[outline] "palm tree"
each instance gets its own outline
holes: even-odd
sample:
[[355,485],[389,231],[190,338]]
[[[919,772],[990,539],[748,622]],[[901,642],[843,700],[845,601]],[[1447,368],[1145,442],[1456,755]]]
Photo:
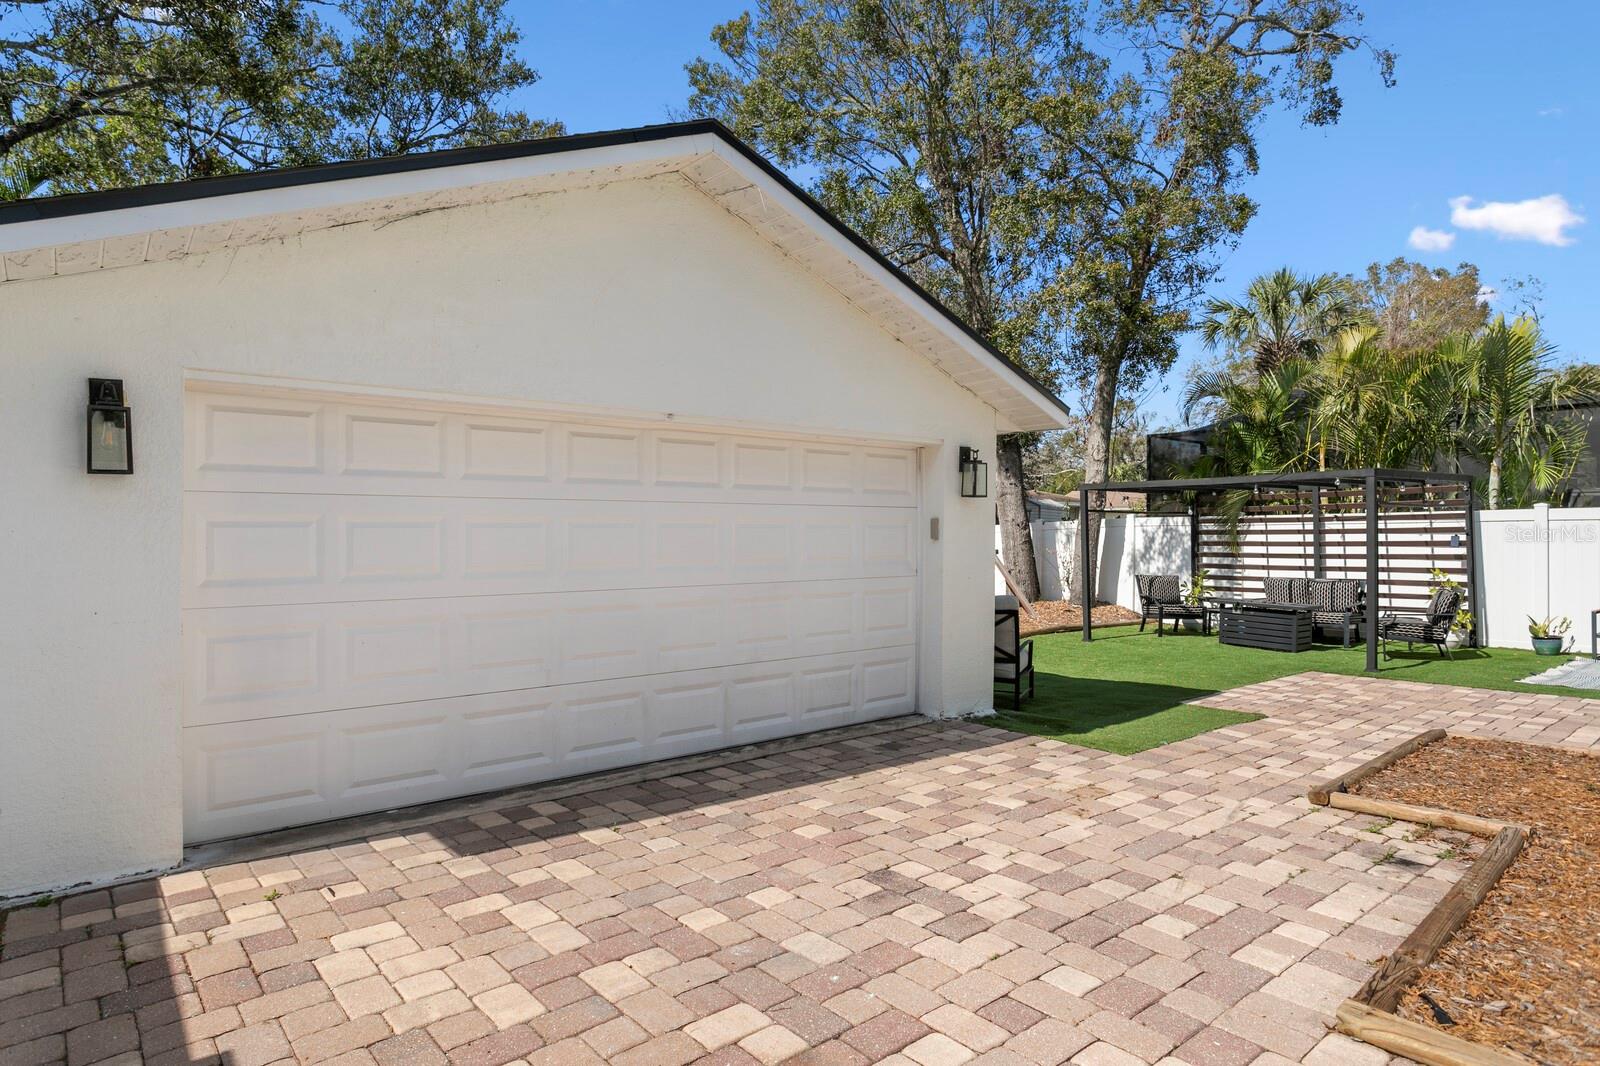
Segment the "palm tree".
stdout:
[[[1315,363],[1293,356],[1256,377],[1240,378],[1224,370],[1209,370],[1194,375],[1184,395],[1186,417],[1202,405],[1217,407],[1224,413],[1203,453],[1182,476],[1198,477],[1300,470],[1308,466],[1310,393],[1316,377]],[[1249,490],[1227,490],[1216,496],[1208,507],[1219,520],[1232,547],[1237,550],[1240,524],[1253,495]]]
[[1230,350],[1251,354],[1259,374],[1267,372],[1291,358],[1316,360],[1340,331],[1360,323],[1365,315],[1347,281],[1331,273],[1302,278],[1287,267],[1252,280],[1241,303],[1218,299],[1209,301],[1200,324],[1201,338],[1209,349],[1225,344]]
[[1209,401],[1226,413],[1211,440],[1205,468],[1221,473],[1285,471],[1305,468],[1310,448],[1308,390],[1315,385],[1316,366],[1303,358],[1291,357],[1253,379],[1243,380],[1224,371],[1205,371],[1193,377],[1183,399],[1188,412]]
[[1488,507],[1499,508],[1504,497],[1503,486],[1509,474],[1523,491],[1550,492],[1570,475],[1583,454],[1586,436],[1581,422],[1560,415],[1577,404],[1600,400],[1600,367],[1580,366],[1560,370],[1552,365],[1553,347],[1541,337],[1537,322],[1524,316],[1509,323],[1500,315],[1475,337],[1455,339],[1442,353],[1457,367],[1461,400],[1460,431],[1466,450],[1488,466]]
[[1319,342],[1316,360],[1291,354],[1252,378],[1215,370],[1196,374],[1185,394],[1187,409],[1210,403],[1222,412],[1207,455],[1189,473],[1195,475],[1339,468],[1431,467],[1443,457],[1468,454],[1487,468],[1487,506],[1521,505],[1558,488],[1574,471],[1586,448],[1586,426],[1567,414],[1576,405],[1600,400],[1600,366],[1557,368],[1534,320],[1500,318],[1476,333],[1456,335],[1427,352],[1397,353],[1385,347],[1380,332],[1371,326],[1348,328]]
[[1458,409],[1457,390],[1459,377],[1451,360],[1430,354],[1400,354],[1386,347],[1381,329],[1365,325],[1340,332],[1318,363],[1311,389],[1309,432],[1319,469],[1326,469],[1330,454],[1342,468],[1431,466],[1436,456],[1449,452],[1453,442],[1451,420],[1440,413]]

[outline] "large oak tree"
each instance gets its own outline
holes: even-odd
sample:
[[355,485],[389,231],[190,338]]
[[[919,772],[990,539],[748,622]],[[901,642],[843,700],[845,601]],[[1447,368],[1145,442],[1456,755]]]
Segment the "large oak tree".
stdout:
[[1389,263],[1370,263],[1363,278],[1352,279],[1352,284],[1381,331],[1383,344],[1391,351],[1406,353],[1431,350],[1451,336],[1475,334],[1488,323],[1490,307],[1477,266],[1463,261],[1454,271],[1443,267],[1430,268],[1421,263],[1398,257]]
[[[1099,91],[1094,119],[1085,128],[1079,108],[1049,125],[1059,165],[1054,182],[1073,191],[1061,200],[1073,214],[1062,230],[1072,235],[1066,267],[1057,277],[1069,315],[1067,360],[1088,388],[1090,425],[1084,481],[1105,481],[1118,396],[1134,393],[1150,376],[1171,368],[1179,335],[1192,327],[1191,311],[1204,286],[1215,277],[1220,255],[1238,239],[1255,212],[1244,183],[1259,167],[1256,139],[1263,118],[1276,107],[1294,109],[1308,126],[1336,123],[1343,105],[1333,74],[1336,61],[1354,51],[1369,50],[1385,83],[1392,81],[1393,55],[1372,45],[1358,32],[1362,15],[1351,0],[1106,0],[1100,5],[1099,34],[1103,41],[1131,45]],[[1079,573],[1085,552],[1094,558],[1099,534],[1098,514],[1090,512],[1079,540]],[[1092,601],[1094,588],[1077,590],[1080,602]]]
[[533,119],[506,104],[507,95],[538,77],[515,53],[522,36],[504,13],[505,0],[342,0],[326,4],[296,0],[177,0],[144,6],[111,0],[0,0],[0,198],[89,190],[259,168],[401,153],[557,133],[559,124]]
[[[1050,185],[1041,114],[1070,115],[1093,95],[1084,88],[1101,78],[1100,63],[1083,50],[1078,3],[1065,0],[762,0],[757,10],[714,28],[720,60],[700,59],[689,66],[693,113],[718,117],[787,166],[811,172],[816,195],[1003,352],[1053,388],[1059,384],[1059,322],[1047,276],[1058,256],[1056,191]],[[1003,560],[1025,595],[1037,597],[1037,575],[1023,502],[1022,438],[1002,437],[995,467]]]
[[[1353,3],[1339,0],[762,0],[757,9],[713,30],[722,59],[691,63],[692,111],[720,117],[789,166],[810,170],[819,196],[946,301],[973,327],[1049,383],[1073,376],[1087,397],[1086,481],[1104,481],[1117,401],[1171,365],[1195,300],[1215,273],[1218,255],[1243,231],[1255,208],[1241,187],[1257,166],[1255,139],[1261,119],[1275,106],[1294,106],[1309,125],[1336,122],[1342,104],[1332,76],[1335,59],[1366,46]],[[995,483],[1005,562],[1024,593],[1036,594],[1035,565],[1022,502],[1024,438],[1002,438]],[[1089,521],[1080,544],[1092,552],[1099,522]],[[1388,78],[1392,58],[1378,50],[1379,71]]]

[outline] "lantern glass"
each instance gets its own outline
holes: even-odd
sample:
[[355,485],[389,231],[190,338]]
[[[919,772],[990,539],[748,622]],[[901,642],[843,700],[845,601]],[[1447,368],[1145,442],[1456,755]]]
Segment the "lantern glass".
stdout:
[[88,463],[90,473],[131,473],[130,435],[129,414],[126,409],[91,409],[89,413],[89,443]]

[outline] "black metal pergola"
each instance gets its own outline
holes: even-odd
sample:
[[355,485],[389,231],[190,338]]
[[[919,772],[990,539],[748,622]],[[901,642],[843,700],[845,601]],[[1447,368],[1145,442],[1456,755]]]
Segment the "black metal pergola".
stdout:
[[[1471,520],[1476,505],[1472,475],[1383,468],[1295,472],[1133,482],[1106,482],[1081,485],[1078,491],[1080,523],[1093,514],[1126,513],[1126,508],[1090,507],[1091,493],[1111,493],[1188,496],[1190,573],[1199,573],[1200,496],[1244,490],[1257,494],[1263,490],[1312,490],[1310,516],[1315,576],[1323,576],[1326,555],[1322,503],[1324,490],[1361,487],[1365,521],[1365,572],[1367,603],[1364,615],[1367,672],[1378,671],[1381,492],[1387,487],[1465,490],[1466,503],[1464,528],[1468,592],[1475,592],[1476,549]],[[1080,552],[1083,584],[1082,635],[1085,642],[1093,639],[1091,591],[1096,585],[1097,561],[1081,546],[1086,542],[1080,527]],[[1472,637],[1477,644],[1479,608],[1474,603]]]

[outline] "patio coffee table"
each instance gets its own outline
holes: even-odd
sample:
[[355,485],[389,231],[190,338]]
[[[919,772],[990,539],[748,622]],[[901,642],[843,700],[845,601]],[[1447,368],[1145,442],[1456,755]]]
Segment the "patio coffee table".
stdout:
[[1224,644],[1292,652],[1309,650],[1313,639],[1313,612],[1318,608],[1312,604],[1276,602],[1260,599],[1226,598],[1218,597],[1211,600],[1218,614],[1218,640]]

